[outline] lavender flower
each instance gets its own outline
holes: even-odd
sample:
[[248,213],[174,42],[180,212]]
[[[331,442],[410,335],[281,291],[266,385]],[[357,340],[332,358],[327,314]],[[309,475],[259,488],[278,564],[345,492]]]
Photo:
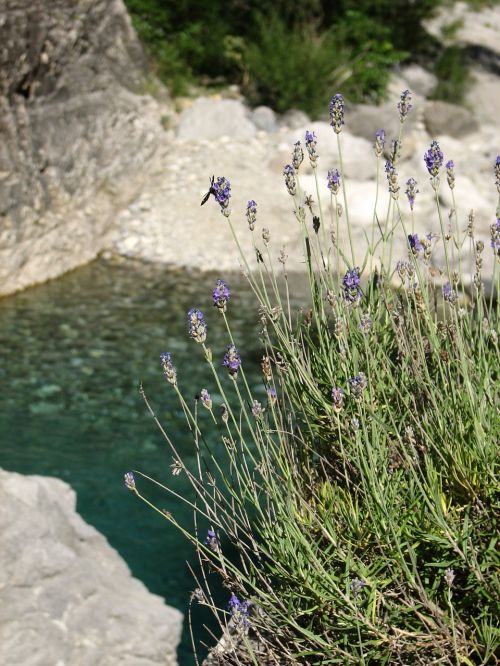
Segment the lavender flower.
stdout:
[[372,327],[372,320],[368,313],[363,313],[365,314],[361,315],[360,320],[359,327],[362,332],[364,335],[368,335]]
[[429,149],[424,155],[424,159],[428,171],[431,177],[431,181],[434,189],[437,189],[439,182],[439,172],[443,164],[444,156],[439,146],[438,141],[433,140]]
[[223,422],[227,424],[229,419],[229,413],[227,408],[225,404],[222,404],[220,407],[220,412]]
[[400,116],[400,121],[402,124],[413,107],[411,103],[411,93],[408,89],[402,92],[400,97],[400,101],[397,106]]
[[450,282],[447,282],[442,288],[442,292],[444,300],[450,303],[453,307],[455,303],[457,299],[457,295],[456,291],[451,288]]
[[160,353],[160,359],[165,377],[171,384],[176,385],[177,381],[177,374],[171,360],[171,354],[167,352]]
[[228,368],[229,373],[232,378],[236,379],[238,371],[241,365],[241,358],[237,349],[233,343],[227,346],[227,351],[224,357],[223,365]]
[[449,186],[452,191],[454,189],[455,181],[455,177],[454,168],[455,166],[453,160],[449,160],[446,164],[447,180]]
[[234,628],[241,630],[247,629],[249,624],[249,602],[245,601],[240,601],[238,597],[233,593],[230,598],[228,606],[231,616],[231,623]]
[[444,573],[444,577],[446,585],[450,588],[452,587],[455,576],[454,570],[451,568],[447,568]]
[[260,402],[254,399],[251,410],[253,415],[255,419],[259,419],[262,418],[263,412],[263,408]]
[[351,581],[350,586],[350,588],[352,593],[355,598],[360,594],[361,590],[365,587],[366,583],[362,580],[359,578],[355,578]]
[[500,217],[498,217],[495,223],[490,225],[490,229],[491,239],[490,244],[496,254],[500,255]]
[[225,216],[229,216],[230,212],[229,205],[230,195],[231,188],[229,180],[224,177],[218,177],[216,181],[212,186],[212,193],[214,197],[221,207],[221,211]]
[[394,139],[391,141],[391,145],[390,158],[389,158],[393,165],[396,165],[401,155],[401,143],[398,139]]
[[359,268],[356,267],[347,271],[342,281],[343,287],[343,296],[345,301],[349,304],[358,304],[362,297],[362,292],[360,284]]
[[315,166],[318,158],[318,154],[316,150],[317,141],[315,133],[310,131],[306,131],[305,136],[305,143],[309,156],[311,166]]
[[289,194],[292,196],[296,194],[296,184],[295,171],[292,165],[286,165],[283,170],[283,174],[285,177],[285,184],[287,188]]
[[345,106],[343,97],[339,92],[333,96],[331,100],[329,109],[331,122],[330,123],[334,130],[336,134],[340,133],[344,124]]
[[277,393],[275,388],[270,386],[267,390],[268,400],[270,404],[275,404],[277,400]]
[[420,191],[416,189],[417,185],[417,181],[413,178],[409,178],[406,184],[407,185],[406,194],[407,195],[411,210],[413,211],[416,195]]
[[332,194],[336,196],[340,188],[341,182],[341,175],[338,169],[333,169],[328,171],[327,178],[327,187],[331,190]]
[[409,261],[401,260],[397,262],[396,268],[399,276],[403,282],[412,280],[415,274],[414,267]]
[[416,256],[424,250],[423,244],[419,238],[418,234],[408,234],[408,242],[412,253]]
[[199,343],[202,343],[206,341],[207,325],[204,316],[201,310],[192,307],[188,312],[187,318],[188,320],[188,324],[189,336]]
[[204,544],[208,546],[211,550],[216,551],[218,550],[219,544],[215,531],[211,528],[209,528],[207,532],[207,535],[204,541]]
[[[303,161],[304,157],[304,153],[299,140],[294,144],[294,148],[292,154],[292,164],[295,170],[298,171],[300,166]],[[307,132],[306,137],[307,139]]]
[[133,472],[128,472],[124,474],[124,482],[127,489],[135,492],[136,490],[135,478]]
[[379,157],[382,155],[385,146],[386,134],[384,129],[378,129],[375,133],[374,151],[376,156]]
[[494,169],[495,179],[496,177],[495,183],[497,187],[497,190],[500,194],[500,155],[498,155],[495,162]]
[[265,226],[262,230],[262,238],[266,246],[267,244],[268,246],[270,239],[270,232],[268,228],[266,227]]
[[253,200],[249,200],[247,204],[246,215],[250,231],[254,231],[256,219],[257,213],[257,203]]
[[367,386],[367,378],[363,372],[359,372],[358,374],[348,380],[351,394],[355,400],[361,400],[363,391]]
[[395,168],[394,164],[391,160],[387,160],[385,164],[385,170],[388,182],[389,187],[389,191],[393,199],[398,199],[399,188],[400,190],[397,180],[397,172]]
[[206,409],[211,410],[213,405],[211,397],[209,393],[206,388],[203,388],[200,393],[200,399],[203,405]]
[[226,312],[227,303],[230,298],[230,291],[228,286],[226,282],[221,279],[217,279],[215,287],[213,291],[213,302],[214,306],[218,308],[219,312],[224,313]]
[[340,412],[343,406],[345,393],[342,389],[337,387],[333,387],[331,393],[334,411],[338,413]]

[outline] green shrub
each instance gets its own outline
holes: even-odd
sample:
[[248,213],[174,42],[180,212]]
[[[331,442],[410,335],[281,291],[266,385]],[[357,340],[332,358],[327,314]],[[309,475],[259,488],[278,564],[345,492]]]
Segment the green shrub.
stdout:
[[[278,253],[266,234],[257,236],[252,201],[248,210],[249,232],[260,255],[257,272],[251,272],[247,257],[241,256],[248,280],[258,298],[267,404],[260,404],[240,362],[226,312],[232,308],[224,283],[219,283],[214,295],[230,345],[224,362],[230,378],[222,376],[207,344],[203,314],[195,309],[189,313],[190,334],[212,372],[213,388],[225,405],[221,413],[203,390],[193,406],[184,399],[182,368],[177,376],[170,354],[163,357],[163,371],[184,411],[197,454],[197,463],[189,469],[177,452],[173,441],[162,431],[175,456],[175,470],[189,479],[197,501],[182,497],[195,511],[192,532],[156,508],[193,542],[203,568],[193,599],[212,608],[226,637],[225,663],[237,662],[238,650],[255,665],[273,657],[281,664],[490,664],[499,647],[498,510],[499,373],[498,310],[500,219],[491,225],[491,239],[477,239],[472,216],[465,231],[454,214],[448,229],[438,194],[446,175],[453,194],[453,165],[444,166],[438,143],[434,141],[426,156],[441,234],[421,237],[413,233],[413,214],[400,206],[396,154],[385,164],[391,198],[384,216],[375,205],[364,258],[357,269],[349,219],[348,196],[342,174],[342,97],[332,99],[341,175],[330,173],[331,205],[327,212],[301,190],[300,147],[294,147],[293,163],[285,168],[287,187],[301,232],[310,299],[299,312],[291,310],[286,256],[277,264],[270,258]],[[210,189],[238,242],[231,221],[229,183],[220,176]],[[208,572],[218,572],[220,583],[233,593],[227,610],[214,604]],[[126,476],[127,486],[147,503],[147,478]],[[407,257],[393,262],[394,236],[407,240]],[[204,442],[207,429],[219,431],[220,447],[215,451]],[[491,281],[482,275],[485,252],[492,252],[494,265]],[[440,247],[444,250],[444,266],[437,270],[430,261]],[[315,179],[314,136],[306,135]],[[500,155],[491,174],[500,193]],[[378,177],[382,150],[380,141],[375,160]],[[341,242],[340,228],[347,228],[349,242]],[[472,274],[462,272],[471,260]]]
[[463,102],[470,79],[468,58],[466,49],[458,46],[450,46],[445,49],[437,61],[435,67],[435,73],[438,79],[438,83],[432,98],[452,103],[459,103]]

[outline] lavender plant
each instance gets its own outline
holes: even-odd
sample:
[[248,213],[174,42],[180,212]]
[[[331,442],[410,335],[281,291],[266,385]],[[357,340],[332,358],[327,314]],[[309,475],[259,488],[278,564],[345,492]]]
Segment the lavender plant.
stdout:
[[[436,221],[441,235],[409,233],[407,215],[399,206],[397,170],[404,121],[412,109],[410,91],[403,91],[398,106],[402,128],[385,165],[390,197],[385,226],[375,214],[366,256],[356,266],[349,219],[340,134],[347,119],[343,97],[335,94],[329,108],[340,168],[329,172],[327,185],[331,193],[331,215],[313,215],[312,197],[305,198],[299,176],[304,153],[297,143],[283,175],[302,234],[310,299],[298,313],[291,310],[285,250],[275,266],[269,250],[272,241],[266,229],[262,252],[255,229],[257,204],[249,200],[246,225],[261,258],[254,273],[242,252],[245,273],[258,302],[263,356],[261,365],[267,405],[246,378],[245,367],[230,329],[230,292],[227,283],[218,279],[212,297],[227,330],[228,343],[224,359],[214,362],[203,312],[194,308],[188,313],[189,333],[212,372],[213,388],[223,402],[216,410],[207,387],[199,392],[205,415],[184,398],[182,369],[176,372],[170,353],[161,354],[161,365],[173,397],[183,408],[197,455],[196,468],[189,469],[150,408],[174,456],[175,470],[188,478],[197,499],[177,498],[193,507],[194,526],[191,532],[149,502],[146,483],[156,483],[172,494],[170,487],[137,472],[125,474],[125,486],[183,532],[196,548],[202,572],[190,602],[208,605],[220,622],[223,638],[213,653],[226,663],[333,664],[495,664],[499,650],[498,483],[499,398],[498,299],[500,250],[498,210],[492,223],[490,240],[477,238],[472,214],[463,233],[445,228],[439,195],[444,157],[436,140],[424,156],[436,202]],[[238,243],[230,213],[230,186],[221,176],[212,192]],[[217,572],[221,586],[228,589],[228,607],[217,608],[207,572]],[[338,194],[342,185],[349,247],[340,246]],[[310,132],[304,137],[315,177],[319,146]],[[406,183],[412,223],[418,183],[412,178]],[[377,174],[386,134],[379,129],[374,137]],[[406,241],[406,256],[392,260],[394,236]],[[489,246],[493,262],[491,281],[483,276],[483,256]],[[213,450],[204,436],[210,428],[219,432],[220,448]],[[492,185],[500,189],[500,155],[492,167]],[[439,244],[444,248],[445,267],[431,264]],[[446,162],[447,184],[454,193],[454,162]],[[468,250],[474,262],[471,276],[464,273]],[[311,213],[314,237],[309,231],[306,209]],[[323,246],[318,237],[319,228],[324,230]]]

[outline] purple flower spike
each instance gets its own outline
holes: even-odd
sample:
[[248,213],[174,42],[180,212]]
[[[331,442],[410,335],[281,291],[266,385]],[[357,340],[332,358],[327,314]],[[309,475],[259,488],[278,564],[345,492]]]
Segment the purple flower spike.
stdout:
[[414,255],[417,255],[424,250],[422,243],[419,238],[418,234],[409,234],[408,237],[408,241],[411,250]]
[[207,536],[204,541],[204,544],[208,546],[211,550],[216,551],[218,550],[219,543],[215,532],[212,528],[209,528],[207,532]]
[[375,133],[374,151],[376,156],[379,157],[382,155],[384,149],[386,138],[386,134],[384,129],[378,129]]
[[394,164],[391,160],[387,160],[385,164],[385,170],[388,182],[388,188],[391,195],[393,199],[397,199],[399,192],[399,187],[397,177],[398,175]]
[[346,303],[352,305],[358,304],[362,297],[362,292],[360,284],[359,268],[356,267],[347,271],[342,281],[343,287],[343,296]]
[[451,286],[449,282],[447,282],[442,288],[442,292],[444,300],[448,302],[453,306],[455,303],[457,299],[457,295],[455,291],[451,288]]
[[331,191],[333,195],[337,195],[340,188],[341,182],[341,175],[338,169],[328,170],[327,179],[327,187]]
[[292,165],[286,165],[283,170],[283,174],[285,178],[285,184],[287,188],[289,194],[292,196],[296,194],[296,185],[295,170]]
[[363,372],[359,372],[358,374],[348,380],[351,394],[356,401],[361,400],[364,389],[366,389],[368,383],[365,375]]
[[232,344],[227,347],[227,351],[224,356],[223,365],[228,368],[229,373],[232,378],[236,380],[239,369],[241,365],[241,358],[237,349],[234,344]]
[[411,210],[413,211],[416,195],[419,191],[417,188],[417,181],[413,178],[409,178],[406,184],[407,185],[406,194],[407,195]]
[[224,177],[218,177],[216,181],[212,186],[212,193],[214,197],[219,204],[222,212],[225,216],[229,216],[230,213],[229,204],[231,188],[230,182]]
[[331,100],[329,109],[331,122],[330,123],[336,133],[339,134],[341,131],[344,124],[345,109],[345,105],[343,96],[339,93],[338,93],[333,96]]
[[188,323],[189,336],[199,343],[205,343],[207,331],[207,325],[203,314],[201,310],[194,308],[189,310],[187,317]]
[[227,303],[230,298],[230,291],[228,286],[226,282],[221,279],[217,279],[215,287],[213,291],[213,298],[214,306],[222,313],[226,312]]
[[424,156],[424,160],[429,173],[433,182],[433,186],[436,188],[439,183],[439,172],[442,166],[444,160],[444,156],[439,146],[438,142],[433,140],[429,149]]
[[497,254],[500,258],[500,216],[490,227],[491,239],[490,244],[493,249],[495,254]]
[[310,162],[313,167],[315,166],[318,158],[318,154],[316,149],[317,142],[315,133],[310,131],[306,131],[305,136],[305,143],[309,156]]
[[245,601],[240,601],[238,597],[233,593],[230,598],[228,606],[231,616],[231,625],[238,630],[242,631],[247,629],[249,624],[249,602]]
[[500,155],[498,155],[495,162],[494,169],[494,173],[496,178],[495,183],[497,187],[497,190],[500,194]]
[[403,123],[413,107],[411,103],[411,93],[408,89],[402,92],[400,97],[400,101],[397,106],[399,111],[400,117],[400,122]]
[[300,141],[294,142],[294,148],[292,154],[292,164],[295,170],[298,171],[302,162],[304,158],[304,153]]
[[257,213],[257,205],[254,200],[250,200],[247,205],[246,215],[250,231],[254,231],[256,219]]
[[455,181],[455,174],[454,170],[455,166],[453,160],[449,160],[445,165],[447,174],[447,181],[450,188],[452,190],[454,189]]
[[160,359],[162,366],[164,375],[169,382],[174,385],[177,383],[177,374],[172,362],[171,358],[171,354],[167,352],[160,353]]

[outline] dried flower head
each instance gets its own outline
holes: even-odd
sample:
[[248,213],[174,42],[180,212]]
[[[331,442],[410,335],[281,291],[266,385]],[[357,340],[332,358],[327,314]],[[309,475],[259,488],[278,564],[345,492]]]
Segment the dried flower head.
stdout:
[[261,366],[263,375],[266,382],[270,382],[272,379],[272,372],[270,360],[268,356],[264,356],[262,357]]
[[228,423],[229,417],[229,413],[227,408],[225,404],[220,405],[220,412],[222,421],[226,424]]
[[333,387],[331,391],[331,395],[333,404],[333,408],[335,412],[339,413],[342,409],[344,402],[345,393],[343,389],[338,387]]
[[348,380],[351,394],[355,400],[359,400],[362,398],[362,394],[364,390],[367,386],[367,380],[366,376],[363,372],[359,372],[358,374]]
[[238,371],[241,365],[241,358],[237,349],[234,344],[228,345],[226,354],[224,356],[223,364],[228,370],[230,375],[233,379],[237,378]]
[[384,129],[379,129],[375,132],[374,151],[376,156],[379,157],[383,154],[386,138],[386,133]]
[[450,305],[454,306],[456,302],[457,298],[457,294],[455,290],[453,290],[450,284],[450,282],[447,282],[442,288],[442,293],[444,300],[451,304]]
[[497,189],[497,190],[500,194],[500,155],[498,155],[495,162],[494,167],[495,182]]
[[171,358],[171,354],[167,352],[160,353],[160,359],[164,375],[169,382],[174,385],[177,383],[177,374],[172,362]]
[[262,418],[263,414],[263,409],[262,405],[259,401],[255,400],[254,400],[252,404],[252,406],[251,410],[253,415],[255,419],[259,419]]
[[254,231],[256,219],[257,213],[257,203],[253,200],[249,200],[247,204],[246,215],[250,231]]
[[401,93],[400,100],[397,106],[399,112],[400,118],[400,122],[403,123],[413,107],[411,103],[411,92],[408,90],[406,90]]
[[183,468],[182,462],[173,458],[173,462],[170,466],[171,470],[173,476],[178,476],[182,472]]
[[345,109],[345,105],[343,96],[339,93],[338,93],[333,96],[331,100],[329,109],[331,122],[330,123],[336,133],[339,134],[341,131],[344,124]]
[[356,577],[352,580],[350,584],[350,588],[352,593],[355,598],[358,597],[361,591],[366,585],[366,583],[361,579]]
[[305,142],[306,148],[308,152],[311,166],[315,167],[319,156],[316,149],[317,141],[315,133],[310,131],[306,131],[305,136]]
[[268,400],[269,404],[275,404],[277,400],[277,393],[275,388],[270,386],[267,390]]
[[292,196],[296,194],[296,183],[295,170],[292,165],[286,165],[283,170],[283,174],[285,178],[285,184],[287,188],[289,194]]
[[203,388],[200,393],[200,399],[202,404],[206,409],[211,410],[213,405],[210,393],[208,391],[206,388]]
[[238,631],[244,632],[248,629],[249,623],[249,602],[245,601],[240,601],[238,597],[233,593],[230,598],[228,605],[228,609],[231,615],[231,620],[230,625]]
[[262,239],[267,246],[270,240],[270,232],[268,228],[264,227],[262,230]]
[[361,315],[359,325],[360,329],[364,335],[368,335],[372,327],[372,320],[369,314],[365,313]]
[[219,204],[222,212],[225,216],[229,216],[230,212],[229,206],[229,202],[231,194],[231,189],[230,182],[224,177],[218,177],[216,181],[212,186],[211,190],[214,197]]
[[188,328],[189,336],[199,343],[205,343],[207,331],[207,325],[203,314],[201,310],[192,307],[188,312],[187,318],[188,320]]
[[455,185],[455,174],[454,170],[455,166],[453,160],[450,160],[446,163],[445,168],[446,166],[447,180],[448,184],[451,190],[453,190]]
[[444,573],[444,577],[446,585],[450,588],[452,587],[455,576],[454,570],[451,568],[447,568]]
[[500,216],[496,221],[490,225],[490,234],[491,238],[490,245],[493,249],[495,254],[500,257]]
[[298,171],[300,166],[303,161],[304,157],[304,153],[300,141],[298,141],[294,144],[294,148],[292,154],[292,164],[295,170]]
[[213,293],[213,303],[215,308],[216,306],[221,313],[226,312],[227,304],[230,299],[230,291],[228,286],[226,282],[221,279],[217,279]]
[[328,171],[327,178],[327,186],[330,190],[332,194],[336,196],[339,191],[341,183],[341,175],[338,169],[333,169]]
[[417,188],[417,181],[413,178],[409,178],[406,184],[407,185],[406,192],[407,197],[410,205],[411,210],[413,211],[416,195],[419,191]]
[[136,492],[136,487],[135,478],[133,472],[128,472],[124,474],[124,482],[127,489],[131,491]]

